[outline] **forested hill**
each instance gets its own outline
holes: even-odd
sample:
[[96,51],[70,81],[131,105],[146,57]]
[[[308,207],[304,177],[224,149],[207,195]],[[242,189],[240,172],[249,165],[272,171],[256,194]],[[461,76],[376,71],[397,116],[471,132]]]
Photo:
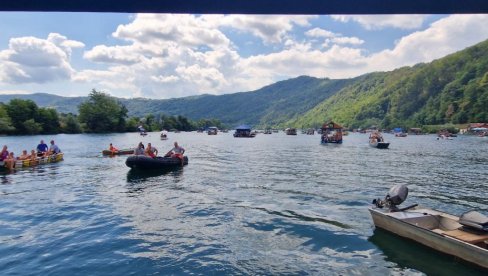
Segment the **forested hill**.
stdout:
[[472,47],[426,64],[419,64],[413,67],[400,68],[391,72],[374,73],[362,76],[353,84],[346,87],[299,118],[290,121],[286,124],[298,126],[318,124],[328,119],[332,119],[349,127],[368,127],[374,125],[389,128],[401,126],[408,127],[437,124],[479,122],[488,122],[488,40]]
[[[331,119],[348,127],[368,127],[374,125],[388,128],[401,126],[408,127],[434,124],[480,122],[488,122],[488,40],[464,50],[429,63],[399,69],[389,72],[376,72],[345,80],[319,79],[305,76],[278,82],[255,91],[230,94],[217,96],[205,95],[165,100],[138,99],[118,99],[129,109],[129,116],[141,116],[162,113],[169,115],[181,115],[194,120],[205,118],[216,118],[231,127],[243,123],[261,127],[269,126],[296,127],[319,126],[325,121]],[[12,98],[33,99],[40,107],[53,107],[63,113],[77,113],[77,106],[86,99],[82,97],[70,98],[38,93],[30,95],[0,95],[0,102],[7,102]]]
[[[212,95],[205,95],[163,100],[137,98],[133,99],[117,99],[127,107],[130,116],[144,116],[148,114],[154,114],[163,113],[167,115],[181,115],[194,120],[205,118],[215,118],[230,126],[244,123],[256,126],[267,126],[283,124],[288,121],[297,118],[349,84],[353,82],[352,80],[340,80],[320,79],[304,76],[278,82],[255,91],[222,95],[218,96]],[[79,104],[88,98],[78,97],[74,98],[64,97],[42,93],[25,95],[0,95],[0,102],[8,102],[11,98],[31,99],[42,107],[52,107],[63,113],[77,113]]]

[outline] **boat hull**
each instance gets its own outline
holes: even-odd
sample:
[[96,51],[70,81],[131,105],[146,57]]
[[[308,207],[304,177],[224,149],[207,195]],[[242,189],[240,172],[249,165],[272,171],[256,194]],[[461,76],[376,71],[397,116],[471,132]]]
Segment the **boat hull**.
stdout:
[[[433,231],[413,224],[408,223],[399,219],[386,214],[384,212],[374,208],[369,208],[375,227],[380,228],[400,236],[414,241],[429,247],[440,252],[457,257],[463,260],[484,268],[488,270],[488,250],[480,247]],[[397,212],[398,214],[403,213],[407,214],[410,212]]]
[[257,135],[254,134],[244,135],[237,134],[232,135],[236,138],[253,138]]
[[[126,165],[131,168],[134,169],[148,170],[163,169],[178,167],[182,167],[182,163],[179,158],[163,157],[158,157],[154,158],[142,155],[136,155],[132,156],[129,156],[126,161]],[[183,165],[188,165],[188,157],[184,155]]]
[[370,142],[370,146],[375,148],[382,149],[387,149],[389,147],[390,143],[386,142]]
[[342,139],[340,140],[329,140],[321,139],[321,144],[342,144],[343,140]]
[[102,153],[104,155],[125,155],[132,154],[134,153],[134,149],[124,149],[120,150],[116,151],[118,152],[113,152],[109,150],[103,150]]
[[[58,154],[47,156],[49,157],[37,157],[35,161],[29,160],[31,159],[23,160],[16,160],[15,163],[15,169],[18,169],[32,167],[49,163],[54,163],[59,162],[64,160],[64,153],[58,153]],[[6,169],[5,164],[2,160],[0,163],[0,168],[5,169]]]

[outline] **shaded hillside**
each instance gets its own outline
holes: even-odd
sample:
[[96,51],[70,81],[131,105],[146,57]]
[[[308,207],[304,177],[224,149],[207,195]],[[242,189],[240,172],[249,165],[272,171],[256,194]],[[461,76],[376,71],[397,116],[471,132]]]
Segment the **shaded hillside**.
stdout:
[[[302,76],[297,78],[279,82],[252,92],[245,92],[216,96],[208,95],[159,101],[147,100],[142,106],[140,101],[133,100],[124,102],[131,113],[141,115],[149,112],[153,113],[162,112],[172,115],[182,115],[192,119],[207,118],[216,118],[227,124],[232,125],[244,123],[254,125],[277,125],[298,117],[335,93],[352,81],[349,80],[338,80],[320,79]],[[138,114],[135,110],[144,111]]]
[[288,125],[302,126],[316,125],[328,119],[332,119],[349,127],[368,127],[374,125],[389,128],[399,126],[409,127],[434,124],[479,122],[488,121],[488,40],[472,47],[427,64],[420,64],[413,67],[401,68],[390,72],[374,73],[368,74],[358,78],[356,82],[344,88],[333,96],[324,101],[299,118],[289,121]]

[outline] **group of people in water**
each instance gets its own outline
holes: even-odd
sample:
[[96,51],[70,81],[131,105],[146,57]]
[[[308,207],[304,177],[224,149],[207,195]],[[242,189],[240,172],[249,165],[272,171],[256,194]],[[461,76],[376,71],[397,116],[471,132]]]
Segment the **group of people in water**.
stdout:
[[[157,148],[153,147],[151,143],[148,143],[146,147],[142,142],[140,142],[137,147],[134,151],[134,155],[144,155],[152,158],[156,158],[159,152],[158,152]],[[174,142],[174,147],[164,155],[164,157],[168,157],[181,159],[183,163],[183,154],[185,153],[185,149],[183,147],[179,146],[178,142]],[[109,150],[114,154],[118,152],[119,150],[110,143]]]
[[2,162],[6,168],[12,170],[15,166],[16,160],[29,160],[35,163],[40,158],[47,157],[51,155],[60,153],[61,151],[59,147],[55,144],[54,140],[50,140],[50,146],[46,145],[42,139],[35,149],[36,150],[32,149],[29,154],[27,150],[23,150],[21,155],[16,158],[14,152],[9,152],[7,145],[4,145],[0,153],[0,162]]
[[384,138],[383,137],[379,131],[375,131],[370,133],[370,137],[369,138],[372,143],[379,142],[384,142]]

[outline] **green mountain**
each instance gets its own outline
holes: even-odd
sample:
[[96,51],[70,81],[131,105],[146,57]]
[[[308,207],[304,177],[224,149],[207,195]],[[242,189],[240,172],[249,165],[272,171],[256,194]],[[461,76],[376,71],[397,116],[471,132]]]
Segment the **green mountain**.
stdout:
[[[244,123],[256,126],[276,126],[298,117],[352,82],[352,80],[340,80],[320,79],[304,76],[276,83],[251,92],[243,92],[218,96],[210,95],[205,95],[163,100],[137,98],[133,99],[117,99],[127,107],[130,116],[144,116],[148,114],[163,113],[169,115],[181,115],[194,120],[205,118],[215,118],[230,126]],[[13,98],[31,99],[42,107],[52,107],[63,113],[77,113],[77,108],[80,103],[87,99],[86,97],[69,98],[42,93],[24,95],[0,95],[0,102],[7,102]]]
[[[348,127],[368,127],[374,125],[388,128],[401,126],[408,127],[434,124],[480,122],[488,122],[488,40],[430,63],[401,68],[388,72],[377,72],[363,75],[355,78],[342,80],[321,79],[304,76],[279,82],[251,92],[243,92],[218,96],[205,95],[163,100],[156,100],[139,98],[131,99],[118,99],[127,107],[130,116],[143,116],[150,114],[182,115],[193,120],[205,118],[216,118],[231,127],[243,123],[259,127],[271,126],[278,127],[298,127],[319,126],[325,121],[331,119]],[[40,107],[53,107],[63,113],[77,113],[78,106],[86,97],[69,98],[41,93],[28,95],[0,95],[0,102],[7,102],[12,98],[33,99]]]
[[75,114],[78,113],[78,105],[87,99],[87,97],[64,97],[46,93],[36,93],[32,94],[14,94],[0,95],[0,102],[6,103],[15,98],[20,99],[27,100],[31,100],[35,102],[38,106],[43,107],[50,107],[55,108],[58,112],[65,113],[71,113]]
[[330,119],[349,127],[368,127],[374,125],[389,128],[400,126],[408,127],[426,125],[451,123],[484,122],[488,121],[488,40],[472,47],[426,64],[419,64],[415,66],[402,68],[389,72],[373,73],[361,76],[352,84],[347,86],[300,117],[287,122],[288,125],[301,126],[315,125]]

